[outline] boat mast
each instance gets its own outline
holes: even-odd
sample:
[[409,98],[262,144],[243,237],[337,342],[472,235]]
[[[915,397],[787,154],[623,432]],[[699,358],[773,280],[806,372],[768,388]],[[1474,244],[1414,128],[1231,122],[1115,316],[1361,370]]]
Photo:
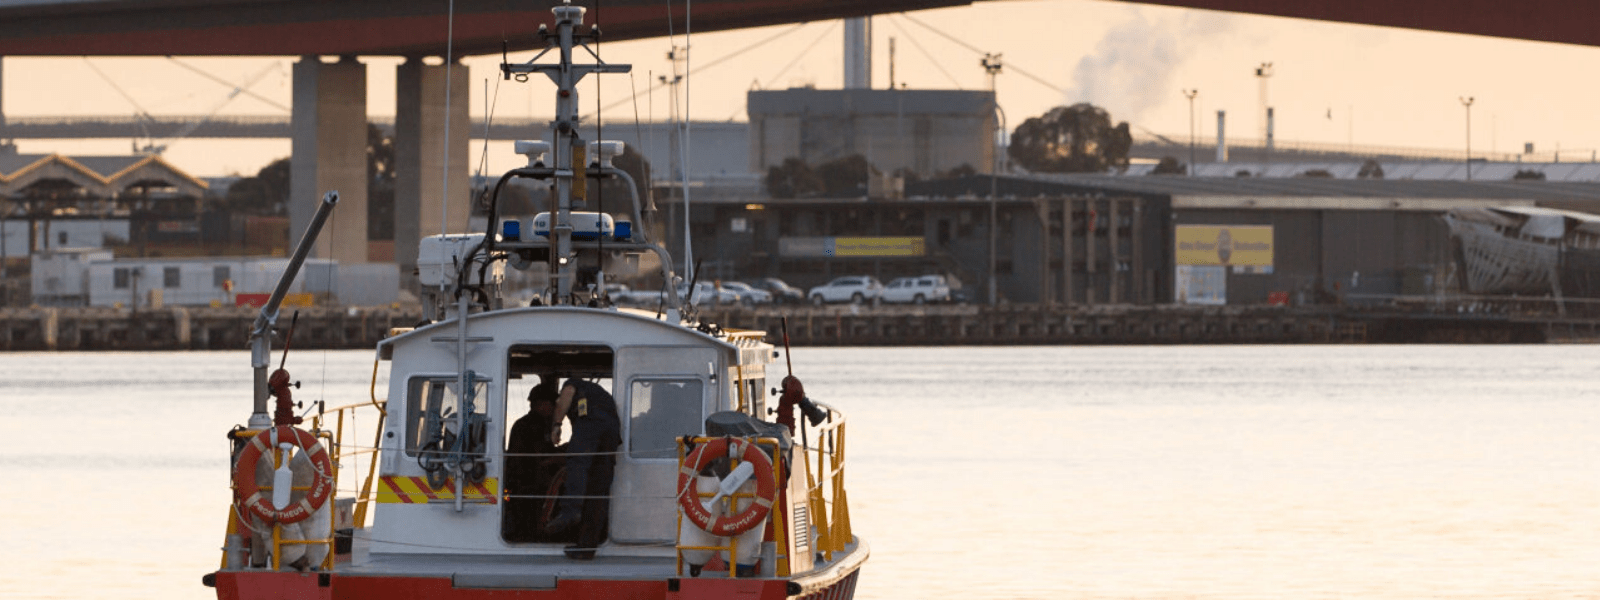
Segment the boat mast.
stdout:
[[555,64],[503,65],[506,76],[543,73],[556,84],[556,116],[551,125],[551,154],[555,187],[550,226],[551,246],[550,269],[551,281],[546,290],[552,304],[571,304],[577,266],[572,243],[572,209],[581,204],[587,188],[587,143],[579,134],[578,96],[577,84],[590,73],[628,73],[632,66],[624,64],[574,64],[573,49],[599,37],[598,26],[580,32],[586,9],[567,0],[551,9],[555,18],[555,30],[553,35],[546,26],[540,26],[540,36],[547,44],[546,52],[556,49],[560,60]]

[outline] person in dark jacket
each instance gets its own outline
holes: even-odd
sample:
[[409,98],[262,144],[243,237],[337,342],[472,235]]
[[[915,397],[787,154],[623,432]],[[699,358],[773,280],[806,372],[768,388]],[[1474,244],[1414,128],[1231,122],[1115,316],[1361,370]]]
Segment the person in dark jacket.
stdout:
[[551,432],[551,442],[559,440],[559,426],[563,416],[572,423],[572,435],[567,446],[566,473],[562,497],[555,516],[546,526],[545,533],[558,534],[578,525],[577,545],[566,549],[570,558],[589,559],[606,539],[609,522],[609,496],[615,464],[615,451],[621,444],[619,419],[615,402],[610,393],[596,383],[573,378],[564,383],[556,402],[554,423]]
[[529,412],[518,419],[511,428],[507,450],[505,473],[505,489],[511,496],[507,501],[503,536],[507,541],[518,542],[540,541],[539,517],[545,513],[546,498],[536,497],[546,495],[552,478],[561,465],[563,449],[552,441],[550,434],[553,422],[559,427],[554,410],[558,395],[555,380],[539,383],[528,394]]

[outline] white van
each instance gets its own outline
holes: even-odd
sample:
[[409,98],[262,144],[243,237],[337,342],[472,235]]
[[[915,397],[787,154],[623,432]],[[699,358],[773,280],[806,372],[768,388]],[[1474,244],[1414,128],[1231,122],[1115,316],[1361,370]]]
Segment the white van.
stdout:
[[923,304],[931,302],[948,302],[951,298],[950,286],[944,275],[927,275],[919,277],[904,277],[893,280],[885,288],[882,294],[882,301],[888,303],[904,303]]

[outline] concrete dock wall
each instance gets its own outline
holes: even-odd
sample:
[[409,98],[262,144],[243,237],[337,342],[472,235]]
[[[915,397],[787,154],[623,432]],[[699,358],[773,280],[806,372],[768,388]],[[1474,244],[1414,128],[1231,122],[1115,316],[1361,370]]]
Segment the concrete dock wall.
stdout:
[[[803,346],[1158,344],[1451,343],[1600,342],[1600,317],[1422,313],[1349,308],[1225,307],[1100,305],[1095,307],[946,305],[917,307],[813,306],[715,309],[701,312],[700,319],[729,328],[765,330],[769,341],[779,345],[786,317],[791,344]],[[99,308],[0,309],[0,351],[193,350],[245,350],[255,312],[244,308],[173,308],[135,311]],[[292,346],[303,349],[369,349],[395,328],[416,326],[422,319],[419,309],[371,308],[301,309]],[[293,311],[280,315],[279,329],[287,328]]]

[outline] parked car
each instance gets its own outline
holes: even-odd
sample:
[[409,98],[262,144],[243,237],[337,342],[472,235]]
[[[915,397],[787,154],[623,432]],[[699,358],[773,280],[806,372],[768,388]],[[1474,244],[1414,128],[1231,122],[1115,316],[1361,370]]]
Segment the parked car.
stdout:
[[779,304],[798,303],[804,302],[806,298],[805,291],[795,287],[777,278],[764,278],[756,281],[754,285],[758,288],[769,292],[772,296],[774,302]]
[[740,281],[723,281],[720,287],[725,291],[731,291],[738,295],[740,304],[751,306],[771,303],[773,298],[772,294]]
[[875,303],[881,296],[884,286],[873,276],[847,276],[837,278],[823,285],[811,288],[807,295],[813,304],[818,305],[831,302],[850,302],[858,304],[870,301]]
[[[740,296],[732,290],[720,290],[711,282],[701,281],[696,283],[692,298],[693,303],[698,306],[736,304],[740,303]],[[685,301],[690,300],[688,286],[680,285],[678,291],[680,300]]]
[[926,275],[918,277],[904,277],[893,280],[884,289],[882,295],[882,301],[888,303],[905,303],[922,304],[932,302],[947,302],[951,300],[951,289],[943,275]]

